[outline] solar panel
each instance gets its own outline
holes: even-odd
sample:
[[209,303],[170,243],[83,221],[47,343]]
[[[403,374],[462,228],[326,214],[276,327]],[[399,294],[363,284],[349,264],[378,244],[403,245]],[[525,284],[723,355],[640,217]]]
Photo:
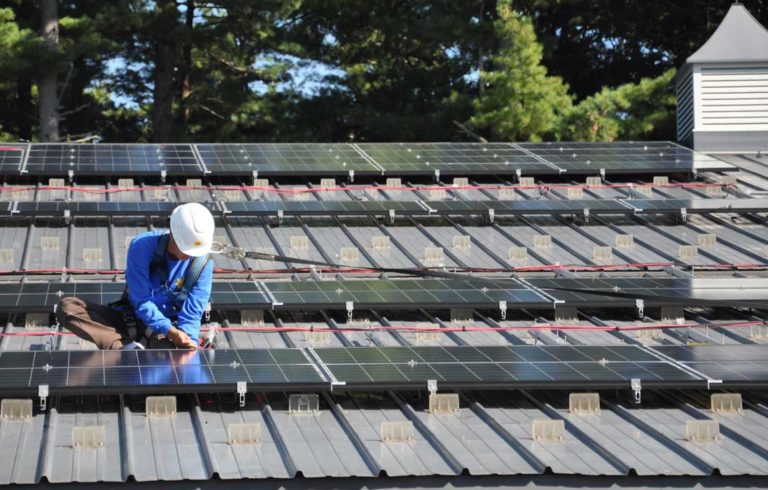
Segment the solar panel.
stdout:
[[571,387],[610,388],[626,388],[633,378],[650,385],[701,386],[701,379],[635,346],[604,347],[596,346],[494,346],[490,347],[415,347],[327,348],[314,350],[323,368],[348,389],[424,388],[428,380],[436,380],[438,388],[453,389],[527,388],[567,388]]
[[529,389],[629,389],[633,380],[639,380],[643,388],[667,388],[692,389],[711,388],[714,381],[721,388],[768,386],[767,346],[665,346],[652,348],[639,346],[454,346],[257,349],[109,351],[0,352],[0,396],[37,393],[39,385],[47,385],[51,394],[78,394],[234,392],[237,383],[246,382],[248,391],[323,390],[375,390],[403,389],[426,390],[428,381],[435,381],[440,390]]
[[712,345],[710,346],[657,346],[652,349],[709,378],[720,381],[716,384],[734,388],[763,388],[768,386],[768,346],[762,345]]
[[0,394],[27,393],[36,394],[39,385],[47,385],[51,395],[62,394],[164,393],[171,392],[234,392],[237,382],[246,382],[249,390],[269,391],[282,389],[287,385],[300,389],[322,389],[328,386],[327,380],[301,349],[256,349],[247,351],[221,350],[189,351],[185,350],[17,352],[0,353]]
[[[550,309],[559,306],[619,308],[634,307],[637,299],[643,299],[646,307],[675,305],[736,306],[754,307],[768,303],[768,278],[710,278],[700,279],[636,278],[605,278],[583,279],[558,278],[554,279],[528,279],[526,285],[514,279],[487,280],[474,282],[461,279],[354,280],[249,282],[244,281],[214,282],[211,299],[217,309],[269,308],[277,310],[350,309],[405,309],[461,307],[465,308],[498,309],[503,301],[508,309]],[[63,296],[77,296],[91,302],[105,304],[118,300],[125,287],[123,283],[61,283],[57,282],[27,283],[20,284],[11,283],[0,284],[0,312],[18,312],[51,311]]]
[[341,389],[354,390],[426,389],[427,381],[435,380],[441,389],[535,388],[628,388],[631,379],[639,379],[647,386],[701,387],[705,380],[634,346],[604,347],[578,346],[494,346],[490,347],[417,347],[220,350],[189,351],[181,350],[111,351],[7,352],[0,353],[0,395],[35,393],[40,385],[47,385],[51,395],[72,394],[234,392],[238,382],[246,382],[249,391],[314,390]]
[[15,174],[19,172],[27,145],[21,144],[8,144],[0,143],[0,173],[5,174]]
[[364,143],[357,146],[381,167],[386,175],[419,175],[432,174],[437,170],[443,175],[514,174],[519,170],[521,175],[556,174],[561,173],[560,169],[508,143]]
[[572,174],[577,173],[596,173],[602,169],[608,174],[637,174],[649,172],[660,173],[702,171],[737,171],[736,167],[710,156],[698,153],[671,142],[638,142],[592,143],[555,142],[553,143],[520,143],[516,145]]
[[[232,217],[265,216],[275,216],[280,213],[286,216],[387,216],[393,213],[397,216],[468,215],[488,216],[493,211],[494,216],[541,215],[648,215],[667,214],[680,215],[684,209],[687,214],[720,213],[753,213],[768,212],[768,199],[680,199],[634,200],[609,199],[601,200],[542,200],[500,201],[299,201],[266,201],[216,202],[202,203],[215,214],[225,214]],[[145,215],[168,216],[179,203],[141,201],[133,202],[53,201],[22,201],[7,204],[5,209],[0,209],[0,217],[34,216],[38,217],[85,216],[141,216]]]
[[[56,144],[4,145],[0,151],[0,173],[8,174],[25,173],[32,175],[67,175],[70,170],[79,175],[156,175],[163,171],[170,175],[251,175],[255,172],[262,176],[279,175],[347,175],[351,172],[360,175],[431,175],[438,171],[443,175],[557,175],[561,173],[595,175],[602,171],[609,173],[673,173],[697,171],[733,171],[736,167],[669,142],[609,143],[394,143],[334,144],[312,143],[277,144],[162,144]],[[29,154],[24,161],[25,148]]]
[[[768,303],[768,279],[762,278],[692,278],[688,279],[674,278],[595,278],[585,279],[558,278],[554,279],[530,279],[528,282],[569,304],[584,306],[604,307],[634,304],[636,298],[644,300],[646,306],[693,304],[713,306],[732,306],[740,304],[750,306]],[[605,296],[615,294],[628,295],[625,297]],[[591,291],[604,294],[592,294],[581,291]]]
[[169,175],[202,175],[203,168],[198,164],[191,146],[175,144],[158,145],[148,144],[35,144],[30,146],[28,157],[22,171],[31,175],[67,175],[70,170],[76,175],[160,175],[163,170]]
[[279,175],[347,175],[351,171],[360,174],[381,174],[380,170],[362,155],[350,144],[297,143],[289,144],[279,144],[263,143],[261,144],[197,144],[196,149],[206,169],[216,175],[250,175],[257,171],[260,176]]
[[269,296],[275,300],[277,308],[308,309],[334,307],[344,309],[351,303],[355,309],[396,309],[430,307],[445,307],[449,305],[461,305],[468,308],[498,307],[500,301],[505,301],[517,308],[544,308],[552,306],[552,300],[531,289],[512,280],[501,281],[497,283],[485,282],[481,284],[460,280],[423,279],[417,280],[404,279],[395,281],[383,280],[265,282],[260,283]]
[[[76,296],[87,302],[102,304],[107,304],[119,300],[125,288],[125,284],[109,282],[95,283],[50,282],[40,283],[27,282],[22,284],[6,283],[0,284],[0,311],[4,313],[15,312],[51,312],[63,297]],[[215,282],[211,296],[211,302],[218,307],[226,309],[239,309],[245,305],[266,308],[271,306],[271,301],[266,295],[256,284],[247,282]]]

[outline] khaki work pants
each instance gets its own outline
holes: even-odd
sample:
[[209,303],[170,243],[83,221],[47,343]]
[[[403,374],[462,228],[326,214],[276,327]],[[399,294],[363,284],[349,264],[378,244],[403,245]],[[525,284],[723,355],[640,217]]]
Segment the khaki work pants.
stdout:
[[[115,310],[106,305],[88,303],[76,297],[65,297],[60,302],[56,311],[56,316],[59,324],[79,337],[92,342],[100,349],[120,349],[126,340],[128,328],[121,312]],[[145,347],[157,349],[174,349],[175,345],[162,335],[153,333],[146,343]],[[128,342],[136,339],[127,339]]]

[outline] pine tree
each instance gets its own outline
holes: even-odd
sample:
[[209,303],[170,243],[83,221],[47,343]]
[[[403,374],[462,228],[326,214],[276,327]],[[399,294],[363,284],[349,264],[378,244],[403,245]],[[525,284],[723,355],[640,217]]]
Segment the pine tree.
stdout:
[[561,116],[571,108],[571,101],[567,87],[559,77],[548,76],[546,67],[542,65],[542,46],[538,43],[531,19],[513,10],[508,2],[501,1],[498,6],[498,19],[495,23],[495,29],[500,45],[496,53],[490,56],[491,70],[480,72],[479,82],[485,86],[483,92],[474,102],[475,113],[469,123],[494,139],[507,140],[538,140],[557,137]]

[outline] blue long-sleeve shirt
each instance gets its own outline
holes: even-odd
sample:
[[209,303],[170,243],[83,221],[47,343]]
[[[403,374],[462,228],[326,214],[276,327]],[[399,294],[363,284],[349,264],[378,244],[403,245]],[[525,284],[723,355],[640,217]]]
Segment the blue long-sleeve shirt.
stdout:
[[[127,254],[126,279],[129,295],[129,302],[134,309],[137,318],[154,331],[166,335],[173,324],[173,319],[177,320],[177,328],[185,332],[193,341],[198,342],[202,316],[209,301],[212,286],[213,268],[213,261],[209,261],[204,268],[181,308],[177,309],[174,303],[172,290],[163,283],[163,272],[159,269],[150,274],[150,268],[160,236],[168,231],[149,231],[136,236],[130,243]],[[167,274],[167,285],[176,285],[185,275],[193,260],[176,260],[166,252]]]

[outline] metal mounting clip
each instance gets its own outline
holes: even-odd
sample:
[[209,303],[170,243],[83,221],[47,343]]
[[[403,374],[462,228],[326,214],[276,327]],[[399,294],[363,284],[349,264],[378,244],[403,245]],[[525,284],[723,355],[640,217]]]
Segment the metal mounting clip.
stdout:
[[350,183],[352,183],[354,182],[355,172],[354,170],[349,170],[348,175],[348,179]]
[[282,224],[283,223],[284,215],[284,211],[282,210],[278,210],[277,213],[277,222],[278,224]]
[[247,383],[244,381],[237,381],[237,391],[239,402],[239,407],[245,407],[246,396],[247,388]]
[[495,210],[491,208],[489,209],[488,210],[488,219],[489,223],[493,224],[495,217]]
[[589,222],[590,213],[590,209],[588,208],[584,208],[583,213],[583,219],[585,223]]
[[351,320],[353,316],[354,305],[353,301],[346,301],[346,310],[348,319]]
[[66,225],[69,225],[71,222],[71,212],[69,209],[65,209],[63,212],[63,220]]
[[437,380],[433,379],[429,379],[428,381],[427,379],[427,389],[430,394],[434,394],[437,393]]
[[395,216],[396,214],[394,209],[390,209],[389,211],[388,209],[388,216],[389,224],[394,224],[395,220]]
[[164,183],[166,182],[167,172],[166,170],[161,170],[160,172],[161,182]]
[[635,302],[637,310],[638,316],[638,318],[643,318],[644,316],[644,300],[642,299],[636,299],[636,302]]
[[435,169],[434,172],[434,177],[436,182],[439,182],[440,180],[440,169]]
[[500,315],[502,320],[506,320],[507,310],[507,301],[503,300],[499,302]]
[[631,388],[633,391],[635,404],[641,404],[641,394],[642,388],[641,383],[641,379],[637,378],[633,378],[631,381]]
[[680,211],[680,218],[682,222],[686,222],[687,220],[688,215],[687,214],[687,208],[681,208]]
[[41,411],[46,411],[47,407],[47,401],[49,394],[49,387],[46,383],[45,385],[39,385],[38,390],[38,395],[40,399],[40,407]]

